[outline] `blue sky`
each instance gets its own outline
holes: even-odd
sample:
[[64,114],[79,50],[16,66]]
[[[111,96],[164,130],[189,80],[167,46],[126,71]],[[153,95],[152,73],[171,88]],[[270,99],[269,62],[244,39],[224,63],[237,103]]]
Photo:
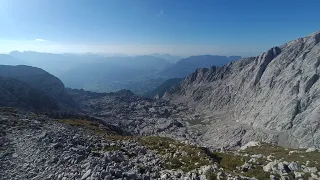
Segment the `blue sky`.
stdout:
[[87,52],[140,54],[155,53],[168,53],[180,55],[208,54],[237,55],[249,56],[258,54],[273,46],[281,44],[299,37],[305,36],[320,29],[320,15],[319,10],[320,0],[204,0],[0,0],[0,52],[5,53],[14,50],[29,50],[45,52],[65,52],[78,53]]

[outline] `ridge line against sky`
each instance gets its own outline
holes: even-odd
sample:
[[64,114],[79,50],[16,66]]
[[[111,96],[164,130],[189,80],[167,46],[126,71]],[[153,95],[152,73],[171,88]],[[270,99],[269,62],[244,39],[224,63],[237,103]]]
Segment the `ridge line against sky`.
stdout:
[[140,0],[23,0],[0,0],[0,53],[7,53],[14,50],[23,51],[32,51],[56,53],[115,53],[136,54],[167,53],[184,56],[202,54],[237,55],[248,56],[257,55],[274,46],[280,45],[296,38],[305,36],[320,29],[320,14],[317,9],[320,5],[320,0],[309,0],[301,1],[295,0],[289,1],[285,0],[281,1],[271,0],[267,1],[245,0],[241,1],[235,0],[204,0],[200,1],[194,0],[183,1],[177,0],[154,0],[150,1]]

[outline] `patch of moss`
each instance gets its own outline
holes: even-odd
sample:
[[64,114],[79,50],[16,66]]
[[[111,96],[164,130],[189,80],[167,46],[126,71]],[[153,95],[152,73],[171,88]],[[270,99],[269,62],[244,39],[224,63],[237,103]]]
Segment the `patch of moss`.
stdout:
[[61,123],[67,124],[73,126],[82,128],[86,128],[95,132],[96,133],[106,135],[110,134],[114,134],[114,132],[111,132],[107,130],[104,126],[99,123],[91,121],[78,119],[58,119],[57,121]]
[[217,177],[215,173],[213,172],[207,172],[205,175],[208,180],[217,180]]
[[219,164],[224,168],[232,171],[237,169],[235,168],[242,165],[246,162],[247,158],[242,156],[237,156],[231,153],[227,153],[229,152],[225,153],[215,153],[220,159]]
[[270,174],[269,172],[265,172],[262,167],[263,166],[256,166],[254,167],[247,172],[243,174],[248,177],[254,177],[259,180],[269,180],[270,178]]
[[205,165],[209,165],[214,163],[213,159],[208,155],[205,149],[198,147],[181,143],[170,138],[164,137],[156,137],[150,136],[152,137],[144,137],[140,138],[139,142],[143,145],[147,147],[152,150],[156,150],[159,154],[167,156],[163,166],[168,169],[180,169],[185,172],[187,172]]
[[[301,163],[299,164],[303,164],[307,161],[311,161],[310,162],[308,166],[312,167],[316,167],[320,170],[320,165],[318,161],[316,160],[320,159],[320,152],[306,152],[305,153],[306,149],[297,149],[285,148],[278,146],[264,143],[259,146],[251,147],[250,147],[240,153],[244,154],[248,154],[250,155],[257,154],[261,154],[265,156],[273,155],[271,156],[274,156],[270,159],[281,159],[285,161],[290,162],[295,161]],[[290,151],[299,151],[293,153],[289,154]]]
[[132,136],[127,136],[113,135],[109,135],[111,136],[106,136],[106,139],[114,141],[116,141],[121,140],[119,141],[128,140],[133,140],[138,139],[136,137]]

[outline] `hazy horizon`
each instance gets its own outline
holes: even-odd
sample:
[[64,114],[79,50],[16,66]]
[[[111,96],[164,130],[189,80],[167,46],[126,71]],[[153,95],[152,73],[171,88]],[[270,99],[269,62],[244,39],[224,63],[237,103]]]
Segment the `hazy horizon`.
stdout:
[[[58,0],[54,1],[46,0],[31,0],[27,1],[15,0],[0,0],[0,53],[8,53],[15,50],[22,51],[31,51],[53,53],[120,53],[133,55],[159,53],[167,53],[180,56],[187,56],[205,54],[252,56],[258,55],[272,47],[309,34],[320,29],[320,25],[318,21],[320,17],[317,7],[318,1],[312,0],[300,2],[258,1],[243,2],[239,1],[211,1],[207,0],[201,1],[174,1],[164,0],[160,1],[120,0],[109,0],[105,1],[95,0],[91,1],[79,0]],[[272,11],[266,11],[260,8],[272,6]]]

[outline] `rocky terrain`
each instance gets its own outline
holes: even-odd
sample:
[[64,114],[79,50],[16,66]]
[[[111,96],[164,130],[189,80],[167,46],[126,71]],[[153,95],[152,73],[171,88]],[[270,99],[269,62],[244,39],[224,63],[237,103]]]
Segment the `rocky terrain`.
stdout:
[[194,108],[201,122],[206,124],[202,127],[206,130],[201,140],[204,144],[229,147],[236,146],[240,146],[251,140],[263,141],[289,147],[319,147],[320,143],[320,83],[319,79],[320,71],[320,30],[306,37],[297,39],[278,47],[274,47],[257,57],[245,58],[228,64],[222,67],[216,67],[199,69],[195,72],[187,77],[177,86],[171,89],[169,93],[166,93],[164,99],[168,100],[172,103],[182,103]]
[[130,91],[124,90],[113,93],[96,93],[82,90],[68,89],[68,92],[83,111],[83,113],[93,116],[100,119],[104,122],[120,127],[124,130],[131,133],[133,135],[158,135],[177,138],[183,140],[187,140],[193,143],[198,138],[199,130],[190,128],[188,122],[192,121],[193,116],[192,114],[192,110],[182,105],[177,105],[171,104],[166,101],[142,97],[135,95]]
[[1,137],[0,162],[0,179],[121,179],[270,179],[286,179],[290,178],[305,179],[309,177],[316,179],[320,177],[319,169],[320,165],[317,161],[320,157],[320,152],[315,149],[286,149],[274,146],[252,142],[243,147],[238,151],[211,150],[206,148],[177,141],[169,138],[154,136],[124,136],[96,121],[76,119],[52,119],[42,115],[31,113],[22,113],[12,108],[0,108],[0,129]]

